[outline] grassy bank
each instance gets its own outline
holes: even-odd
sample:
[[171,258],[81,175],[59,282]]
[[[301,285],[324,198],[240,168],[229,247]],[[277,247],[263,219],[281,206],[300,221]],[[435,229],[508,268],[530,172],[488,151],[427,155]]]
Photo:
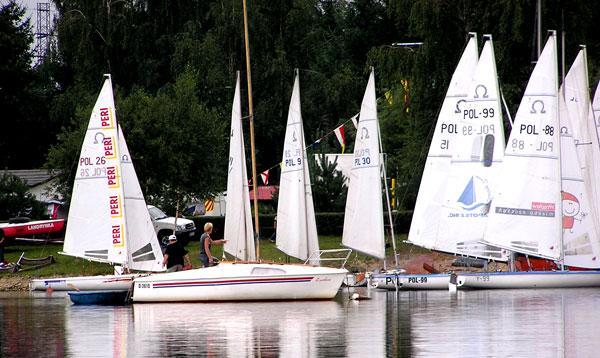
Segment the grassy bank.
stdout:
[[[108,265],[57,254],[62,250],[62,244],[34,244],[18,242],[5,248],[5,259],[9,262],[16,262],[24,251],[26,258],[38,258],[53,255],[56,261],[54,264],[34,270],[27,270],[16,273],[0,273],[0,282],[4,281],[5,285],[0,284],[0,289],[15,289],[15,280],[22,284],[33,278],[108,274],[112,274],[112,267]],[[278,250],[275,245],[267,240],[260,240],[260,255],[262,260],[282,263],[287,262],[301,262],[296,259],[287,257],[284,253]],[[350,257],[346,266],[349,270],[362,270],[379,266],[381,262],[377,260],[358,253],[353,252]],[[341,249],[341,238],[337,236],[320,236],[320,249]],[[201,266],[199,258],[199,242],[195,241],[188,244],[186,248],[189,252],[193,267],[197,268]],[[399,250],[404,257],[411,253],[428,252],[428,251],[416,248],[410,245],[402,243],[407,235],[402,235],[397,238],[399,245]],[[222,258],[222,246],[213,245],[215,257]],[[391,246],[386,253],[391,257],[393,256]],[[337,262],[330,265],[339,265]]]

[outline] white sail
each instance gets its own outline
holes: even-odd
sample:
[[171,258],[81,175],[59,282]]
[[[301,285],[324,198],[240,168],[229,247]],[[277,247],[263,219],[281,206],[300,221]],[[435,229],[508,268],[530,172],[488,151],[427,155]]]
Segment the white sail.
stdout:
[[231,124],[229,158],[229,164],[227,186],[227,201],[224,234],[224,238],[228,241],[224,246],[225,251],[237,258],[241,260],[252,261],[256,260],[249,194],[243,136],[240,95],[240,80],[238,71],[232,109]]
[[120,172],[114,173],[118,176],[121,176],[121,182],[123,186],[124,210],[125,215],[128,258],[127,266],[131,269],[141,271],[152,271],[157,272],[164,271],[163,262],[163,255],[146,204],[123,133],[120,124],[118,127],[118,138],[120,162]]
[[374,71],[372,69],[361,106],[360,114],[354,148],[354,162],[349,180],[342,241],[343,245],[377,258],[384,259],[385,253],[381,174],[381,167],[379,145],[379,130],[375,89]]
[[491,38],[486,41],[468,89],[466,101],[461,107],[456,124],[457,133],[453,139],[452,158],[449,172],[441,178],[447,180],[444,202],[439,225],[438,242],[445,243],[446,251],[485,258],[506,261],[507,257],[505,250],[481,243],[487,222],[489,209],[492,200],[493,180],[499,172],[504,153],[504,134],[499,91],[493,44]]
[[580,165],[576,143],[572,129],[577,119],[571,116],[565,103],[565,98],[561,88],[558,99],[559,103],[561,149],[562,201],[562,222],[564,253],[564,263],[568,266],[595,268],[600,267],[598,256],[600,249],[597,222],[598,215],[592,207],[592,198],[590,189],[589,180],[585,175],[585,168]]
[[561,255],[561,187],[559,125],[557,102],[558,83],[557,68],[556,36],[554,32],[549,38],[531,76],[515,118],[514,124],[507,145],[500,175],[494,185],[494,195],[485,234],[485,242],[514,251],[552,259],[559,259]]
[[[313,253],[319,250],[317,231],[309,172],[303,128],[301,112],[299,82],[298,73],[296,73],[289,109],[281,168],[281,173],[277,213],[276,244],[279,249],[290,256],[305,260]],[[318,264],[318,260],[311,260],[311,264]]]
[[[564,256],[565,264],[571,266],[594,268],[600,268],[600,239],[598,227],[600,191],[596,183],[597,179],[600,175],[600,147],[588,91],[589,85],[587,73],[587,62],[586,49],[582,48],[579,52],[564,81],[564,96],[559,99],[560,116],[561,126],[561,139],[565,136],[571,137],[573,144],[566,149],[563,145],[565,141],[561,140],[561,159],[563,183],[562,194]],[[568,175],[564,172],[572,167],[576,167],[578,172],[569,171]],[[572,179],[575,173],[578,181],[569,180],[564,178]]]
[[63,250],[65,254],[95,260],[125,265],[127,261],[127,230],[126,226],[123,189],[119,157],[117,125],[111,81],[109,76],[105,81],[92,112],[83,143],[74,183]]
[[439,114],[428,155],[425,165],[413,214],[408,239],[412,243],[430,249],[448,252],[455,252],[456,244],[453,240],[443,241],[438,239],[438,235],[441,212],[446,190],[447,176],[450,170],[450,164],[454,142],[457,132],[457,122],[462,114],[461,107],[466,102],[467,92],[471,82],[478,59],[477,40],[475,34],[470,38],[453,75]]
[[592,108],[595,121],[596,125],[597,132],[600,138],[600,82],[599,82],[596,89],[593,99],[592,104]]

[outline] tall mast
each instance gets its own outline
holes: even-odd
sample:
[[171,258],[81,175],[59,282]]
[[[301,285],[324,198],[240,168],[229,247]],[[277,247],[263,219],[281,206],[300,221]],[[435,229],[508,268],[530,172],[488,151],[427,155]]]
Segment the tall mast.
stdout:
[[256,254],[257,260],[260,260],[260,246],[259,242],[260,232],[258,210],[258,204],[257,195],[258,195],[256,166],[255,153],[254,124],[253,109],[251,76],[250,59],[250,54],[248,32],[247,9],[246,0],[243,0],[244,31],[245,41],[246,65],[247,75],[248,97],[249,117],[251,152],[252,180],[252,184],[254,192],[254,196],[253,200],[254,204],[254,216],[256,239],[255,238]]

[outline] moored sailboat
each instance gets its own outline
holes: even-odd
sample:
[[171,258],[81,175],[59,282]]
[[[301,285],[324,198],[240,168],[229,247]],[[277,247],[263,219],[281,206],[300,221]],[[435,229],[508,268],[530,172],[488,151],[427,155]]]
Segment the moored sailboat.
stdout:
[[[74,184],[63,250],[63,254],[93,261],[108,263],[116,266],[116,270],[154,272],[164,271],[162,254],[124,136],[116,117],[111,79],[108,74],[92,112],[83,143]],[[114,275],[88,276],[30,280],[30,290],[45,290],[51,288],[55,290],[128,290],[137,274],[118,274]]]
[[[290,265],[270,263],[222,263],[217,266],[136,278],[134,281],[133,302],[231,301],[318,299],[329,299],[334,297],[347,274],[347,270],[334,268],[303,265]],[[241,136],[241,111],[239,97],[239,76],[238,78],[232,113],[232,128],[238,128]],[[238,191],[238,197],[228,194],[228,204],[243,207],[248,198],[243,191]],[[242,155],[238,160],[230,160],[230,173],[245,172],[245,162]],[[248,239],[244,228],[238,235],[242,245],[246,245]],[[236,153],[243,150],[243,143],[238,139],[232,152]],[[238,220],[238,216],[225,220]],[[233,131],[232,141],[237,137]],[[238,165],[235,170],[231,165]],[[305,248],[311,245],[304,243]],[[235,240],[234,236],[227,240]]]

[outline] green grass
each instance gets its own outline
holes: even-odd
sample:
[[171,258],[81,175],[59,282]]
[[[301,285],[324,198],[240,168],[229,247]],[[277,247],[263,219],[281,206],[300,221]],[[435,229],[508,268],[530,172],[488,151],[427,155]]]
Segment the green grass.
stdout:
[[[5,248],[5,259],[9,262],[16,262],[24,251],[27,258],[39,258],[53,255],[57,263],[38,269],[19,272],[15,274],[9,273],[0,273],[0,278],[4,276],[16,276],[30,278],[109,274],[113,272],[112,266],[57,254],[62,250],[62,244],[32,244],[18,242]],[[265,240],[260,240],[260,258],[264,261],[287,263],[297,263],[302,261],[287,256],[276,248],[275,244]],[[346,265],[349,270],[363,270],[368,267],[376,267],[381,261],[353,251]],[[414,253],[428,252],[429,251],[401,242],[406,239],[406,235],[399,235],[396,239],[400,254],[404,256]],[[320,236],[319,240],[321,250],[345,248],[341,245],[341,238],[337,236]],[[193,267],[197,268],[201,266],[199,258],[199,241],[192,241],[185,247],[189,252]],[[222,245],[213,245],[213,255],[220,259],[222,255]],[[386,250],[387,255],[393,257],[391,245]],[[327,264],[333,266],[339,266],[338,262],[333,261]]]

